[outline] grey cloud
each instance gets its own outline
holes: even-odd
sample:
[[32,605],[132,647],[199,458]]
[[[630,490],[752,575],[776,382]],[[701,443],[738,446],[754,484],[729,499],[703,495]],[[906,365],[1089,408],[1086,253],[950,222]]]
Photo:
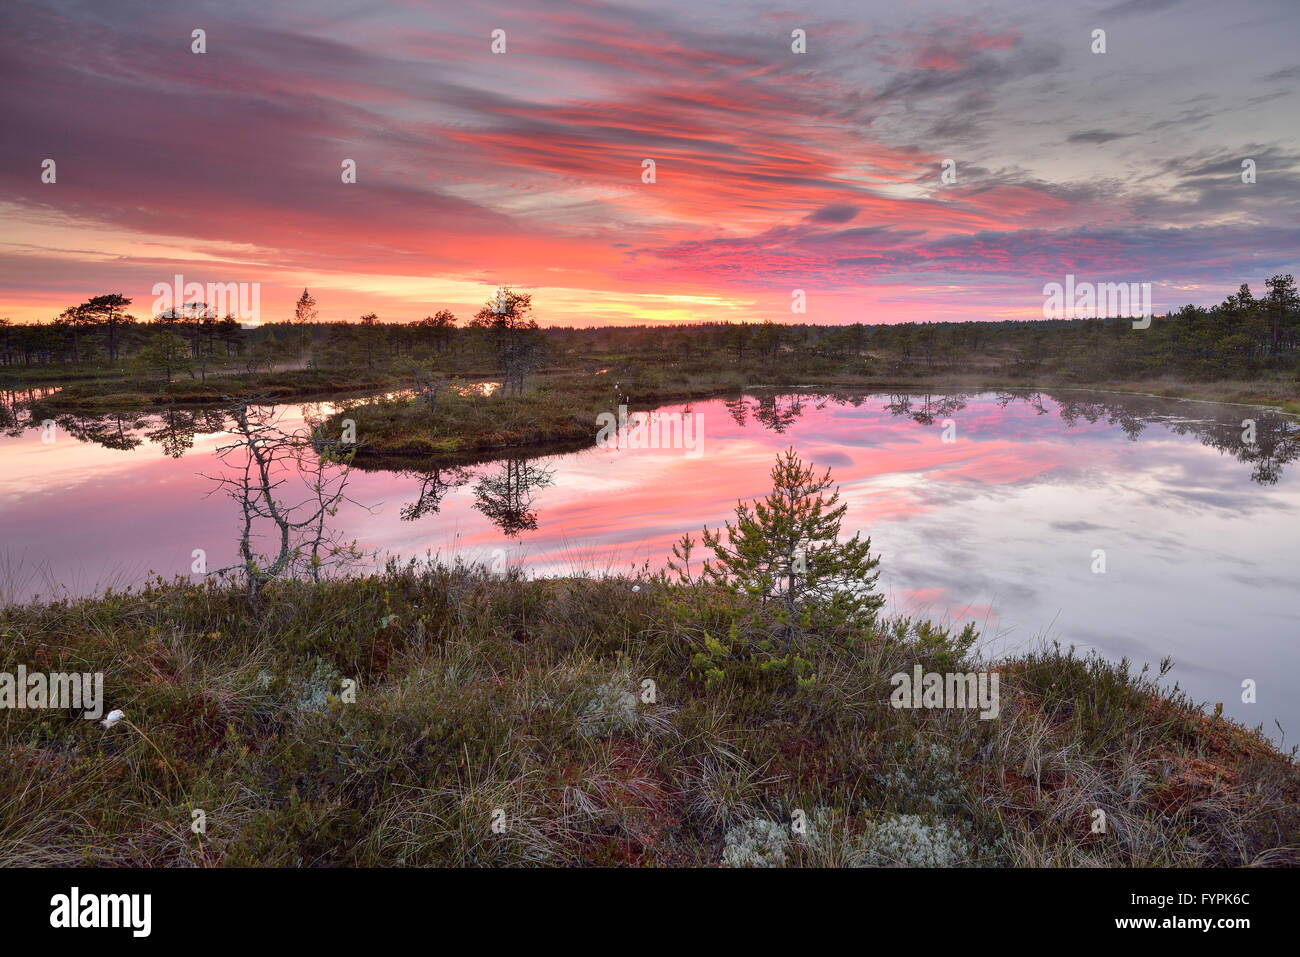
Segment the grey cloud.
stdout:
[[1072,134],[1067,138],[1067,142],[1074,143],[1085,143],[1100,144],[1129,137],[1134,134],[1112,132],[1100,130],[1088,130]]
[[846,204],[833,204],[820,208],[806,218],[811,222],[834,223],[838,224],[851,221],[857,216],[859,211],[857,207]]

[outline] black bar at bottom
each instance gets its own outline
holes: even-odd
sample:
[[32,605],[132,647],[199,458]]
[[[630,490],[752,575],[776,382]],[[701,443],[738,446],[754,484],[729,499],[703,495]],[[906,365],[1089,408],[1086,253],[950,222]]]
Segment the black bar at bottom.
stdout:
[[[787,933],[802,932],[802,946],[814,949],[827,931],[873,945],[890,941],[919,945],[1005,939],[1005,934],[1049,935],[1041,940],[1203,938],[1226,944],[1258,930],[1290,933],[1292,914],[1284,912],[1296,886],[1293,870],[859,870],[855,871],[603,870],[0,870],[0,903],[6,942],[75,936],[85,944],[113,939],[130,946],[245,943],[336,946],[411,938],[437,945],[568,943],[583,946],[672,948],[715,940],[731,949],[742,939],[756,938],[770,945]],[[116,927],[80,927],[93,922],[120,924]]]

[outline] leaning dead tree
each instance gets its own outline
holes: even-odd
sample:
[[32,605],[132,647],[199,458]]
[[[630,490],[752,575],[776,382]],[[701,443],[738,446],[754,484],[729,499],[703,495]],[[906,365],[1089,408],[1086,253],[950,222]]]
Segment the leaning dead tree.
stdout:
[[439,396],[446,384],[438,378],[436,374],[417,363],[412,363],[409,370],[411,376],[414,381],[416,395],[422,398],[427,405],[430,415],[436,413]]
[[355,541],[345,542],[326,524],[344,502],[360,505],[344,495],[356,446],[325,435],[318,423],[286,433],[278,424],[279,416],[272,405],[253,400],[235,399],[230,406],[231,425],[225,431],[234,439],[216,450],[228,473],[209,477],[239,505],[242,521],[239,544],[240,562],[213,573],[241,578],[251,597],[256,597],[264,584],[278,577],[299,577],[317,581],[333,567],[359,561],[363,556]]

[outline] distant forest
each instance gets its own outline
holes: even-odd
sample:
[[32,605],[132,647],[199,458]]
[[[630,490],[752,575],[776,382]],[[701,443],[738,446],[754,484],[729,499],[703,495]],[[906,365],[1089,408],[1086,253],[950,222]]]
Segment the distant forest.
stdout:
[[1143,378],[1171,373],[1194,379],[1248,378],[1267,370],[1283,372],[1300,368],[1300,301],[1290,274],[1268,279],[1264,296],[1256,297],[1246,284],[1215,307],[1188,306],[1152,319],[1149,328],[1135,329],[1130,318],[828,325],[761,323],[720,323],[582,328],[536,326],[527,294],[512,294],[505,316],[491,303],[463,322],[446,309],[410,323],[388,323],[372,313],[353,322],[316,322],[315,300],[304,290],[293,319],[245,328],[232,316],[219,317],[204,303],[189,304],[143,321],[129,314],[132,300],[119,294],[100,295],[67,309],[49,323],[15,324],[0,318],[0,369],[21,374],[23,370],[102,372],[147,377],[205,379],[210,372],[258,373],[296,367],[347,372],[391,370],[410,360],[456,369],[500,359],[507,342],[514,362],[535,370],[542,363],[572,363],[585,357],[696,358],[703,353],[741,367],[828,370],[867,375],[906,370],[975,370],[992,368],[1019,374],[1047,368],[1070,379]]

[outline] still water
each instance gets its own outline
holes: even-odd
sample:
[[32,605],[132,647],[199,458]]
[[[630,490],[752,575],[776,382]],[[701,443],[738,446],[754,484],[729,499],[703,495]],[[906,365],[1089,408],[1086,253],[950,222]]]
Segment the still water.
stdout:
[[[1168,682],[1279,739],[1278,720],[1292,742],[1300,731],[1300,469],[1300,428],[1295,419],[1251,407],[1064,390],[1055,392],[844,396],[765,394],[664,408],[700,415],[702,450],[598,449],[438,468],[414,462],[402,470],[354,470],[335,526],[381,563],[386,555],[516,565],[544,575],[660,567],[680,533],[722,524],[740,500],[766,493],[774,456],[788,446],[832,473],[849,507],[844,528],[870,534],[891,611],[952,622],[976,621],[987,654],[1013,653],[1048,639],[1155,666],[1167,654],[1176,662]],[[236,559],[237,507],[214,486],[223,421],[220,414],[174,409],[165,414],[59,418],[52,442],[24,418],[10,395],[0,445],[0,580],[9,600],[86,593],[141,581],[150,574],[190,575],[194,549],[203,549],[211,569]],[[327,403],[282,408],[286,429],[332,410]],[[1256,681],[1258,703],[1241,703],[1243,680]]]

